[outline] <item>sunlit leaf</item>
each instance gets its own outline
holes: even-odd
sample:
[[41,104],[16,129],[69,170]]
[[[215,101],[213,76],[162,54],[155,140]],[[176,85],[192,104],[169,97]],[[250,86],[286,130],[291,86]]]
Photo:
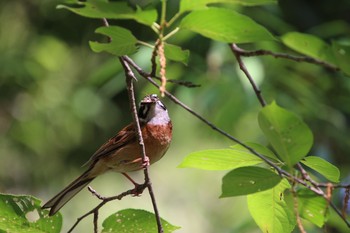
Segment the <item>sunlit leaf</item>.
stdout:
[[135,10],[129,6],[127,2],[114,2],[106,0],[92,0],[80,1],[76,0],[74,3],[70,0],[69,4],[73,4],[71,6],[67,5],[58,5],[57,8],[62,9],[66,9],[71,11],[77,14],[85,17],[94,18],[98,18],[103,19],[101,18],[114,19],[131,19],[143,24],[150,26],[157,20],[157,12],[155,9],[145,10],[138,8]]
[[319,38],[313,35],[296,32],[289,32],[281,37],[282,41],[285,45],[298,52],[320,60],[328,62],[332,64],[336,64],[334,55],[332,51],[331,46]]
[[[274,153],[271,150],[264,146],[260,144],[252,142],[245,142],[244,144],[248,146],[254,150],[258,153],[265,156],[266,157],[275,161],[278,161],[278,159]],[[251,153],[248,149],[239,144],[235,144],[237,145],[231,146],[232,149],[241,150],[246,152]]]
[[269,141],[276,151],[279,157],[290,167],[294,165],[307,155],[313,143],[313,136],[311,131],[307,125],[298,117],[293,113],[286,110],[280,107],[274,102],[273,103],[263,108],[258,115],[258,119],[260,127]]
[[297,195],[298,206],[299,212],[301,217],[313,223],[319,227],[322,227],[326,220],[328,203],[327,202],[323,197],[317,195],[313,192],[307,189],[300,189],[302,190],[298,190]]
[[243,195],[251,194],[273,188],[275,186],[280,182],[282,178],[275,173],[265,168],[257,167],[249,166],[251,167],[242,167],[231,171],[223,177],[222,190],[221,197],[227,197]]
[[164,43],[164,51],[166,58],[171,60],[181,62],[186,65],[187,65],[190,53],[189,50],[182,50],[182,48],[178,46],[166,43]]
[[[106,218],[102,224],[103,228],[102,233],[112,232],[140,232],[149,233],[158,232],[154,214],[150,212],[144,210],[136,209],[125,209],[117,212],[113,214]],[[165,233],[170,233],[180,228],[171,224],[163,219],[161,219],[163,229]]]
[[105,35],[111,38],[111,42],[106,43],[102,43],[90,41],[89,44],[91,48],[94,52],[99,52],[104,51],[119,56],[131,54],[135,52],[136,52],[137,48],[136,46],[137,40],[132,34],[130,31],[121,27],[115,26],[110,26],[108,27],[103,27],[97,28],[95,32],[98,33]]
[[233,149],[216,149],[212,150],[206,150],[202,151],[194,152],[185,157],[184,161],[178,166],[182,168],[187,167],[209,170],[227,170],[242,167],[254,165],[263,162],[258,157],[252,154],[245,151]]
[[295,226],[296,221],[295,216],[292,209],[287,205],[284,199],[284,191],[290,187],[290,185],[286,179],[283,179],[278,185],[271,189],[253,194],[247,196],[248,208],[250,213],[262,232],[267,233],[271,233],[292,232]]
[[46,232],[59,233],[61,229],[62,225],[62,217],[60,213],[58,213],[52,217],[48,217],[48,210],[42,210],[40,205],[41,201],[31,196],[21,196],[4,194],[0,194],[0,232],[14,232],[18,233],[33,232],[42,233]]
[[195,10],[206,8],[207,4],[220,3],[226,3],[239,4],[245,6],[253,6],[271,4],[276,4],[278,0],[194,0],[181,0],[180,5],[180,12]]
[[325,160],[319,157],[315,156],[308,156],[301,160],[301,163],[305,164],[305,165],[319,173],[332,182],[339,182],[340,174],[340,172],[338,168],[332,164]]
[[264,27],[258,24],[248,17],[231,10],[222,8],[210,8],[202,10],[194,11],[189,14],[182,19],[180,26],[183,29],[187,29],[200,34],[211,39],[231,43],[247,43],[260,41],[267,40],[272,40],[275,38]]

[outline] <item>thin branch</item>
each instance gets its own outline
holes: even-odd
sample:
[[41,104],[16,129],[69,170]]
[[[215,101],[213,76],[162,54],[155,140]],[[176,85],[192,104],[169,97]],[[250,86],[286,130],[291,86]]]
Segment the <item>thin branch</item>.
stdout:
[[[124,197],[130,195],[134,195],[135,189],[130,189],[118,195],[110,197],[104,198],[103,199],[100,203],[100,204],[85,214],[78,218],[77,219],[75,223],[68,231],[68,233],[71,233],[80,222],[81,221],[85,218],[92,214],[93,214],[96,212],[103,206],[107,203],[111,201],[117,200],[121,200]],[[142,184],[137,188],[140,190],[144,190],[146,187],[147,189],[147,184]]]
[[[146,154],[144,142],[142,137],[142,133],[138,117],[136,104],[135,97],[133,82],[133,79],[137,79],[136,78],[134,74],[130,68],[128,63],[126,62],[124,57],[120,57],[119,59],[124,69],[126,77],[127,88],[128,92],[130,105],[136,132],[139,143],[140,149],[142,155],[142,159],[143,163],[145,163],[150,160],[148,159]],[[145,166],[144,171],[145,183],[147,186],[152,202],[153,207],[155,214],[158,229],[158,233],[162,233],[164,231],[162,226],[160,217],[155,197],[150,179],[148,170],[148,166]]]
[[291,191],[293,197],[294,211],[296,216],[297,224],[298,227],[301,233],[306,233],[306,232],[302,224],[301,218],[299,212],[299,205],[296,192],[295,187],[295,183],[294,183],[292,188]]
[[231,45],[230,43],[230,47],[235,56],[240,68],[246,76],[251,84],[254,91],[260,103],[263,107],[266,106],[266,102],[262,96],[261,91],[256,84],[254,80],[247,69],[241,57],[240,49],[236,44],[232,43]]
[[240,48],[236,48],[236,52],[237,52],[242,56],[246,57],[259,56],[264,56],[269,55],[267,56],[272,56],[275,58],[281,58],[290,60],[298,62],[304,62],[312,64],[319,65],[327,69],[334,71],[338,71],[341,69],[340,68],[332,64],[310,57],[302,56],[298,56],[282,53],[278,53],[267,50],[262,50],[248,51]]

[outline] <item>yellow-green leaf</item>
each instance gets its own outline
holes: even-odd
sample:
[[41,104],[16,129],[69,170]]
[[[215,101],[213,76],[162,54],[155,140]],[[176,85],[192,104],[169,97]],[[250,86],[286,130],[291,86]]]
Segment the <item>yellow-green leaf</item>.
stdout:
[[248,195],[247,200],[248,204],[248,208],[253,218],[263,233],[279,233],[283,232],[287,233],[291,232],[294,228],[296,223],[296,219],[294,214],[293,209],[288,206],[284,199],[284,191],[290,187],[290,185],[286,179],[283,179],[278,185],[271,189],[261,192]]
[[89,44],[91,48],[94,52],[99,52],[104,51],[119,56],[132,54],[132,53],[136,52],[137,48],[136,46],[137,40],[132,34],[130,31],[124,28],[116,26],[110,26],[108,27],[103,27],[97,28],[95,32],[98,33],[108,36],[111,40],[111,42],[106,43],[102,43],[90,41]]
[[211,39],[228,43],[247,43],[268,40],[274,40],[274,38],[270,32],[262,26],[253,21],[252,19],[244,15],[238,13],[232,10],[221,8],[209,8],[203,10],[193,11],[182,19],[180,26],[181,29],[187,29],[200,34]]
[[332,182],[339,182],[340,174],[340,172],[338,168],[332,164],[325,160],[319,157],[315,156],[307,156],[300,162],[314,170]]

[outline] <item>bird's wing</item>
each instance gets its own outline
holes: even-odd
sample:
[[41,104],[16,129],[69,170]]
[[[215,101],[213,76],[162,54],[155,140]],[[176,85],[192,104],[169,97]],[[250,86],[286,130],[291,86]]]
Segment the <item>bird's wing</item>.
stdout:
[[83,166],[94,163],[96,161],[102,157],[110,155],[113,152],[126,145],[127,144],[136,140],[136,135],[134,129],[134,125],[131,123],[118,132],[115,136],[111,138],[99,148]]

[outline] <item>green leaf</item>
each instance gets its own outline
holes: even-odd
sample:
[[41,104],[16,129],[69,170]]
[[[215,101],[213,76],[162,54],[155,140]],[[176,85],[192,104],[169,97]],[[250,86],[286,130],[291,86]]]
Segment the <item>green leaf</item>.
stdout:
[[245,151],[233,149],[217,149],[213,150],[206,150],[202,151],[194,152],[186,156],[182,163],[178,166],[182,168],[187,167],[209,170],[227,170],[242,167],[254,165],[263,162],[258,157],[249,153]]
[[328,207],[327,201],[324,198],[317,195],[313,192],[307,189],[300,189],[302,190],[298,190],[297,194],[298,206],[299,212],[301,217],[311,222],[319,227],[322,227],[326,220],[327,207]]
[[332,49],[336,60],[339,67],[342,71],[348,75],[350,75],[350,65],[349,67],[350,61],[350,43],[346,44],[334,41],[333,43],[332,41]]
[[[260,154],[275,161],[277,161],[279,160],[276,156],[271,150],[264,146],[260,144],[252,142],[245,142],[244,144],[248,146],[253,149]],[[230,147],[233,149],[244,151],[252,154],[249,150],[242,146],[242,145],[237,144],[233,146]]]
[[265,168],[257,167],[249,166],[251,167],[242,167],[231,171],[223,177],[222,189],[222,193],[220,197],[229,197],[250,194],[263,191],[272,188],[278,184],[282,179],[282,178],[275,173]]
[[[157,225],[155,219],[155,215],[152,213],[144,210],[136,209],[125,209],[117,212],[113,214],[106,218],[102,224],[103,228],[102,233],[133,232],[139,232],[150,233],[157,232]],[[172,225],[168,222],[161,218],[162,225],[165,233],[170,233],[180,228],[180,227]]]
[[137,48],[136,46],[137,40],[132,34],[130,31],[121,27],[115,26],[111,26],[107,27],[101,27],[97,28],[95,32],[98,33],[105,35],[111,38],[111,42],[107,43],[102,43],[90,41],[89,44],[91,48],[94,52],[98,52],[105,51],[118,56],[127,55],[131,54],[135,52],[136,52]]
[[325,42],[319,38],[313,35],[296,32],[289,32],[281,37],[282,41],[285,45],[298,52],[323,61],[328,62],[332,64],[336,64],[334,55],[332,50],[330,46]]
[[189,50],[182,50],[182,48],[178,46],[166,43],[164,43],[164,51],[166,58],[171,60],[181,62],[186,65],[187,65],[190,53]]
[[136,11],[129,6],[127,2],[113,2],[106,0],[88,0],[83,2],[78,0],[71,2],[72,6],[62,5],[57,6],[58,9],[66,9],[79,15],[86,17],[93,18],[97,18],[102,19],[100,18],[115,19],[131,19],[143,24],[150,26],[157,20],[157,12],[155,9],[145,10],[140,9],[142,8],[137,8]]
[[249,195],[248,194],[247,200],[248,204],[248,208],[253,218],[261,230],[265,233],[271,233],[292,232],[295,226],[296,222],[295,216],[292,209],[289,208],[284,199],[284,191],[290,187],[290,185],[286,179],[283,179],[278,185],[271,189],[261,192]]
[[332,164],[325,160],[319,157],[315,156],[307,156],[300,162],[314,170],[322,175],[330,181],[333,182],[339,182],[340,174],[340,172],[338,168]]
[[220,41],[228,43],[245,43],[256,42],[266,40],[274,40],[274,37],[263,27],[255,22],[250,18],[246,16],[231,10],[222,8],[210,8],[202,10],[194,11],[189,14],[183,18],[180,24],[180,28],[187,29],[200,34],[211,39]]
[[283,162],[285,162],[290,168],[294,165],[307,155],[313,143],[313,136],[311,131],[306,124],[293,113],[286,110],[280,107],[274,102],[273,103],[263,108],[258,115],[258,119],[260,127]]
[[226,3],[239,4],[245,6],[253,6],[271,4],[276,4],[278,0],[195,0],[197,1],[189,0],[181,0],[180,5],[180,12],[184,12],[188,11],[201,9],[206,8],[207,4],[220,3]]
[[0,194],[0,232],[14,232],[18,233],[33,232],[39,233],[42,232],[59,233],[61,229],[62,225],[62,217],[60,213],[57,214],[52,217],[48,217],[48,210],[42,210],[40,205],[41,201],[31,196],[24,196],[4,194]]

